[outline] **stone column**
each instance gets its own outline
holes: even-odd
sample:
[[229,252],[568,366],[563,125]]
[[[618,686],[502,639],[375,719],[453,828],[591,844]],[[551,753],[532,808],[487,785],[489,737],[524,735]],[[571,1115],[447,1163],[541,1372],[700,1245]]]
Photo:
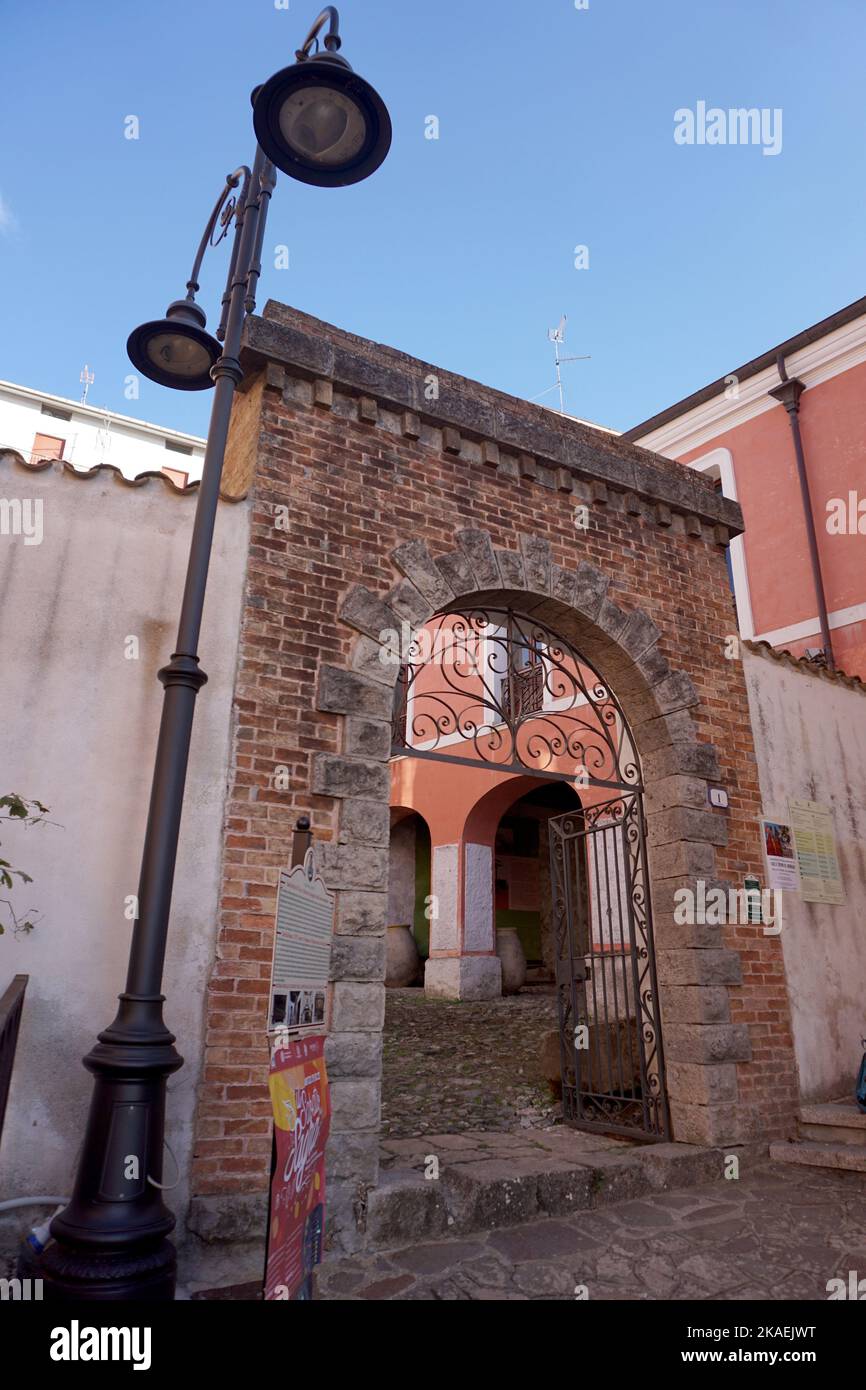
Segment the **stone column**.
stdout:
[[430,955],[425,970],[425,992],[435,997],[471,1000],[495,998],[501,996],[501,965],[495,953],[493,890],[493,851],[490,845],[462,842],[458,844],[434,846],[432,850],[432,896]]

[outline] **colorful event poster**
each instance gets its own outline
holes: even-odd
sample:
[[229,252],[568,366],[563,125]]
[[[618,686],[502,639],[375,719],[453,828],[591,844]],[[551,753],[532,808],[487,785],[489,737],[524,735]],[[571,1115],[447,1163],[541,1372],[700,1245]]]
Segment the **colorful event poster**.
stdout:
[[324,1036],[304,1036],[275,1046],[268,1080],[274,1116],[275,1164],[271,1182],[268,1240],[264,1296],[266,1300],[309,1300],[312,1296],[312,1271],[322,1256],[325,1210],[325,1176],[324,1153],[329,1128],[330,1108],[324,1053]]
[[770,819],[762,819],[760,823],[767,867],[767,883],[771,890],[796,891],[800,888],[798,868],[792,833],[790,826]]

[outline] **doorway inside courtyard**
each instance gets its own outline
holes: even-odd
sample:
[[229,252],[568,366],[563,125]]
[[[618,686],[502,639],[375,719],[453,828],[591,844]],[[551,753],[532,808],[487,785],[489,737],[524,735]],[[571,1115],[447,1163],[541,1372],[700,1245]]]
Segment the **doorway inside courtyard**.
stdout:
[[666,1138],[668,1129],[649,902],[640,765],[628,726],[612,691],[581,654],[542,622],[509,608],[441,613],[413,638],[396,686],[392,751],[387,984],[383,1056],[382,1134],[390,1141],[445,1133],[543,1130],[558,1125],[635,1138]]

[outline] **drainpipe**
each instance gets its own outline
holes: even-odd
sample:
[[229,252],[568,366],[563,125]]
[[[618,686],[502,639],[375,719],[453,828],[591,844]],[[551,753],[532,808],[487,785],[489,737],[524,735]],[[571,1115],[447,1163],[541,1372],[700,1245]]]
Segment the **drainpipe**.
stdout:
[[777,365],[782,384],[768,393],[785,406],[792,432],[808,543],[813,582],[817,603],[822,645],[828,670],[835,670],[835,664],[811,498],[800,429],[799,414],[800,397],[805,389],[804,383],[796,378],[790,379],[787,372],[784,355],[779,353],[777,359]]

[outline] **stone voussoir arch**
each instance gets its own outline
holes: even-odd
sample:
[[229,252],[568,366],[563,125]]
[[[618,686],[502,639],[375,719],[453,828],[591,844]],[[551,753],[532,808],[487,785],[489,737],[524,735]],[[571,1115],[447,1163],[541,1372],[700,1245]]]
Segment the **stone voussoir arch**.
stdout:
[[356,633],[349,666],[321,665],[315,702],[319,710],[342,716],[341,753],[314,755],[312,791],[341,801],[338,841],[323,846],[323,870],[338,899],[338,931],[332,975],[335,994],[329,1064],[336,1088],[352,1082],[349,1055],[358,1020],[359,989],[381,989],[381,1000],[361,1009],[366,1027],[384,1015],[384,907],[375,901],[387,895],[387,827],[393,691],[400,664],[382,654],[390,636],[407,625],[416,631],[437,614],[465,604],[483,606],[503,602],[546,624],[576,646],[609,682],[629,721],[644,772],[648,851],[673,1138],[700,1144],[732,1143],[739,1139],[736,1066],[751,1056],[747,1026],[731,1023],[729,990],[741,981],[739,954],[722,946],[721,926],[674,921],[674,892],[680,887],[730,887],[716,878],[715,848],[727,844],[726,821],[708,807],[707,784],[719,777],[718,751],[700,738],[693,716],[701,701],[689,673],[671,668],[663,651],[665,636],[642,608],[621,606],[610,596],[616,581],[586,559],[567,569],[554,562],[548,540],[533,534],[519,534],[515,549],[496,548],[488,532],[469,527],[455,532],[456,549],[434,556],[422,540],[407,540],[390,553],[401,576],[386,595],[356,584],[344,595],[338,618]]

